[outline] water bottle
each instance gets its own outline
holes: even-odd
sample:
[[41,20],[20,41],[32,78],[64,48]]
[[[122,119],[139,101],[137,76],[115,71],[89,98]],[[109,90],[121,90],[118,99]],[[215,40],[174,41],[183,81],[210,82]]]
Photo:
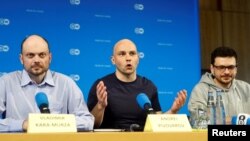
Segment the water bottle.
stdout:
[[208,93],[207,109],[206,111],[207,117],[207,124],[210,125],[214,125],[215,123],[215,104],[213,94],[211,90],[209,90]]
[[204,110],[203,106],[199,105],[198,106],[195,111],[195,116],[193,120],[193,128],[196,129],[206,129],[207,127],[206,111]]
[[216,93],[216,103],[215,114],[216,112],[215,119],[216,124],[215,122],[215,124],[224,125],[226,124],[225,118],[225,114],[224,105],[223,103],[221,90],[217,90]]

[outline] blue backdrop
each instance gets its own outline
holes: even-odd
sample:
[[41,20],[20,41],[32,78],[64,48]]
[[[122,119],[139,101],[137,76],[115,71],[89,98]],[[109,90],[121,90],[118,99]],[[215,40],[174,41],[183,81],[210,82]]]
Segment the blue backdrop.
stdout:
[[[33,34],[40,34],[49,40],[53,57],[50,69],[64,73],[74,79],[83,91],[86,100],[90,87],[96,79],[114,71],[115,69],[110,60],[113,46],[118,39],[125,38],[131,38],[137,45],[141,57],[138,73],[147,77],[153,81],[158,87],[161,106],[164,111],[170,107],[178,91],[183,88],[187,89],[189,94],[193,87],[198,81],[200,77],[200,59],[198,5],[198,0],[59,0],[0,0],[0,76],[8,72],[18,69],[23,69],[19,61],[20,45],[21,41],[28,35]],[[185,107],[179,112],[187,114],[187,107]]]

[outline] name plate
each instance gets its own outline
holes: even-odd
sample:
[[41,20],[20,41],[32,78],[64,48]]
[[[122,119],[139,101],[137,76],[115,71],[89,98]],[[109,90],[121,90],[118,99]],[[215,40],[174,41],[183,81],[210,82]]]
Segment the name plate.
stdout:
[[191,132],[192,130],[192,129],[190,125],[189,121],[186,114],[148,114],[145,125],[144,130],[144,131],[149,132],[174,132],[179,131],[181,132],[186,131]]
[[27,132],[30,133],[47,133],[64,132],[77,132],[76,122],[75,115],[71,114],[43,114],[31,113],[29,114],[28,123],[28,127]]

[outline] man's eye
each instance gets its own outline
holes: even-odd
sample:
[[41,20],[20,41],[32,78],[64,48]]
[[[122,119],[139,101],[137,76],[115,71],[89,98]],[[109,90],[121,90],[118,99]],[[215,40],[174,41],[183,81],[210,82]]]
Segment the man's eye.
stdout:
[[218,68],[222,70],[225,69],[225,66],[219,66]]
[[118,54],[120,55],[118,56],[124,56],[126,54],[123,52]]
[[131,57],[132,56],[136,55],[136,53],[134,52],[130,52]]
[[41,53],[40,52],[39,57],[44,58],[46,55],[46,53]]
[[34,56],[34,54],[27,54],[26,56],[29,58],[33,58]]

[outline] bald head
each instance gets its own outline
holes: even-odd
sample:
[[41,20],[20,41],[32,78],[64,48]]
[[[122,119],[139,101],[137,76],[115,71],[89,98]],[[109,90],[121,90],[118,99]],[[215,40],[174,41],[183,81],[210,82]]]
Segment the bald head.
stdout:
[[49,50],[48,43],[44,38],[38,35],[31,35],[24,39],[22,43],[22,50],[20,56],[20,61],[22,65],[23,63],[24,68],[27,72],[31,79],[38,84],[39,84],[43,81],[47,71],[48,71],[52,56]]
[[122,39],[120,40],[114,45],[113,50],[113,55],[114,55],[116,51],[117,53],[117,50],[119,50],[127,48],[131,48],[137,52],[137,49],[135,43],[128,39]]
[[48,41],[44,38],[38,35],[34,35],[36,34],[32,35],[31,35],[24,39],[21,44],[21,52],[22,54],[24,49],[28,49],[30,47],[39,47],[41,46],[48,49],[48,50],[50,53]]
[[131,82],[135,80],[136,78],[136,69],[139,62],[139,57],[137,51],[137,49],[135,43],[128,39],[121,39],[123,40],[119,40],[114,46],[113,51],[113,55],[111,58],[112,63],[116,66],[116,75],[118,79],[124,82]]

